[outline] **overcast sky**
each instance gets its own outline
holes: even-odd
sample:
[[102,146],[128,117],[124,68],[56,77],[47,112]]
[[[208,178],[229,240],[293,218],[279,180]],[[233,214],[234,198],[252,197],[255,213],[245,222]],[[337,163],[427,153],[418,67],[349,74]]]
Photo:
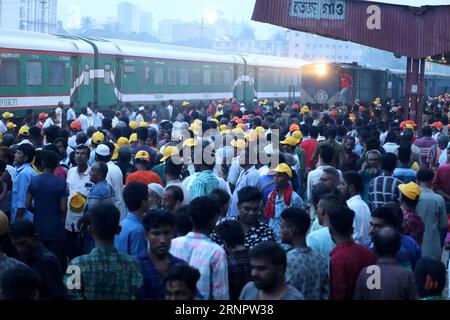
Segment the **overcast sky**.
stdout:
[[[153,27],[157,28],[157,24],[159,20],[168,19],[178,19],[188,21],[201,20],[202,16],[209,16],[213,13],[222,12],[225,18],[231,20],[235,19],[238,21],[245,20],[250,22],[255,2],[255,0],[130,0],[126,2],[135,3],[142,11],[148,11],[153,13]],[[117,17],[117,4],[121,1],[117,0],[58,0],[59,9],[58,12],[59,18],[66,26],[74,12],[79,12],[81,17],[90,16],[100,23],[105,22],[108,17]],[[425,5],[435,5],[450,4],[450,0],[382,0],[381,2],[418,6]],[[258,27],[258,34],[272,27],[266,26],[260,26],[263,24],[254,22],[251,26]]]

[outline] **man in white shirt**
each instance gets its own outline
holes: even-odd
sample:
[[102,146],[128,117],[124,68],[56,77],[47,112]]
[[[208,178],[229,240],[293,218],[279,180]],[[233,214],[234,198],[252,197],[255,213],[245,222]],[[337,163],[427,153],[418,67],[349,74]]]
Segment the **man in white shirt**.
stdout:
[[101,128],[103,125],[103,119],[105,118],[104,116],[99,110],[98,106],[94,106],[93,110],[92,119],[93,123],[93,127],[94,127],[97,129]]
[[0,130],[2,134],[6,133],[7,131],[7,124],[14,116],[15,115],[9,112],[4,112],[2,116],[2,120],[0,120]]
[[169,100],[169,106],[168,104],[167,108],[169,112],[170,119],[172,119],[173,111],[173,102],[174,102],[173,100]]
[[139,111],[136,117],[135,122],[137,122],[139,124],[142,122],[144,122],[144,118],[143,113],[144,115],[145,108],[146,107],[143,106],[139,107]]
[[111,160],[115,147],[113,143],[107,142],[103,143],[105,144],[101,144],[96,148],[95,161],[102,162],[106,163],[108,167],[108,171],[107,175],[106,180],[110,186],[114,189],[115,195],[115,199],[114,203],[116,207],[120,210],[121,214],[121,221],[125,218],[127,213],[127,209],[124,203],[123,198],[123,175],[121,169],[115,164]]
[[66,120],[68,123],[72,121],[76,120],[77,116],[76,118],[75,105],[74,103],[71,103],[69,109],[67,111],[66,116]]
[[53,126],[55,125],[55,121],[54,120],[56,117],[55,112],[53,111],[51,112],[50,112],[45,121],[43,127],[43,129],[50,128],[48,127]]
[[55,110],[55,119],[54,121],[56,126],[62,128],[62,119],[64,104],[63,102],[59,102],[57,108]]
[[82,108],[81,111],[81,113],[77,120],[81,123],[82,132],[87,133],[87,129],[89,128],[89,123],[87,113],[87,108]]
[[367,204],[361,199],[362,183],[362,178],[360,174],[354,171],[348,171],[343,174],[343,183],[340,189],[347,200],[348,207],[355,212],[355,217],[353,226],[354,230],[353,235],[353,240],[357,243],[362,245],[368,242],[370,239],[369,233],[370,229],[371,212]]

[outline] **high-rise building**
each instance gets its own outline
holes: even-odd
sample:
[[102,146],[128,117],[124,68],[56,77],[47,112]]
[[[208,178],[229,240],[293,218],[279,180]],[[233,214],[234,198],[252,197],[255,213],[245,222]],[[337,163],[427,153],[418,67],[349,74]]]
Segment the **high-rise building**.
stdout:
[[149,12],[141,11],[139,17],[139,33],[143,33],[151,35],[153,34],[153,16],[151,12]]
[[136,6],[131,3],[125,2],[120,2],[118,5],[118,23],[120,27],[120,31],[126,33],[139,32],[139,19],[138,10]]
[[39,32],[48,33],[56,33],[57,29],[57,0],[17,0],[13,1],[9,0],[0,0],[0,27],[14,29]]

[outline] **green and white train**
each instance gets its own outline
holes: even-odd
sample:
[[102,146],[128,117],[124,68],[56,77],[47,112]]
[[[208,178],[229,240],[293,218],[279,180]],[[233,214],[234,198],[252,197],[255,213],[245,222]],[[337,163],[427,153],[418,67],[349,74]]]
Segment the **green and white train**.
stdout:
[[294,100],[299,98],[301,90],[301,68],[306,61],[266,56],[224,53],[216,51],[128,41],[55,35],[0,29],[0,109],[17,112],[21,109],[51,109],[61,101],[65,104],[73,102],[80,106],[84,106],[89,102],[94,102],[103,108],[124,103],[145,104],[168,100],[191,101],[232,98],[248,103],[255,99],[277,98]]

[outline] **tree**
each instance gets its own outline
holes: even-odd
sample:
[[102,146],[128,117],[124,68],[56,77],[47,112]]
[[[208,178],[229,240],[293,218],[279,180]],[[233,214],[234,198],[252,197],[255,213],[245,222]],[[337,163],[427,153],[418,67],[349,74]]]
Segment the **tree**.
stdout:
[[241,39],[250,40],[256,40],[255,31],[249,24],[245,24],[241,26],[240,37]]

